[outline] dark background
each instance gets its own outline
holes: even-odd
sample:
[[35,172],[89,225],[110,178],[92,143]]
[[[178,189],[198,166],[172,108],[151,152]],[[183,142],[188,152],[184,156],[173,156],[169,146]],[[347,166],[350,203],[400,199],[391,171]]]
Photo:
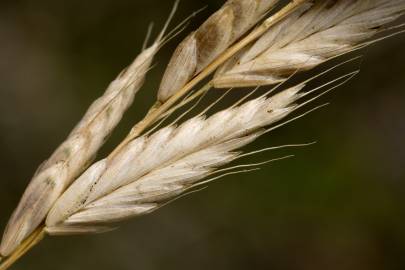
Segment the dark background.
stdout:
[[[292,153],[298,155],[293,159],[266,166],[260,171],[228,178],[210,185],[208,189],[178,201],[152,214],[124,224],[119,230],[104,235],[48,238],[16,265],[13,269],[134,269],[141,270],[164,269],[256,269],[293,270],[405,269],[405,148],[404,144],[405,128],[405,55],[403,51],[405,40],[403,35],[384,41],[360,52],[365,55],[361,75],[322,100],[331,102],[330,106],[266,136],[254,144],[254,148],[290,143],[318,141],[315,146],[263,154],[251,158],[253,162]],[[99,96],[119,71],[129,63],[141,48],[149,21],[162,26],[171,8],[172,0],[107,0],[89,1],[35,0],[4,1],[0,1],[0,164],[1,174],[0,197],[0,229],[4,226],[35,169],[67,135],[92,101]],[[165,47],[156,59],[157,66],[152,71],[145,86],[133,106],[100,156],[105,156],[143,114],[153,100],[162,72],[179,38]],[[208,5],[188,29],[192,29],[222,4],[221,0],[201,1],[183,0],[176,18],[177,22],[202,6]]]

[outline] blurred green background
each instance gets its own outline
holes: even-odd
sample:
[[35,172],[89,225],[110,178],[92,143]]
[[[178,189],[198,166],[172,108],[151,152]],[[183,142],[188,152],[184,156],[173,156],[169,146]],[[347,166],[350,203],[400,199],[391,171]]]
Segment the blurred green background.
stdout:
[[[273,133],[255,143],[253,148],[292,143],[319,142],[309,147],[261,154],[249,160],[254,162],[288,154],[296,154],[295,159],[274,163],[257,172],[227,178],[210,185],[208,189],[175,202],[153,214],[126,223],[118,230],[104,235],[49,238],[16,265],[13,269],[135,269],[139,270],[170,269],[252,269],[297,270],[405,269],[405,90],[405,38],[402,34],[360,52],[365,55],[361,75],[321,101],[332,101],[330,106]],[[111,80],[129,63],[141,48],[148,24],[153,20],[158,28],[162,26],[172,6],[172,0],[101,0],[95,1],[63,0],[1,0],[0,5],[0,160],[1,175],[0,198],[0,230],[4,226],[35,169],[67,135],[92,101],[101,94]],[[185,35],[187,31],[163,49],[156,59],[156,66],[149,75],[148,81],[131,109],[100,156],[107,154],[124,136],[135,121],[140,119],[154,99],[162,72],[177,42]],[[176,17],[177,22],[203,6],[208,7],[193,20],[188,30],[192,29],[223,3],[219,0],[183,0]]]

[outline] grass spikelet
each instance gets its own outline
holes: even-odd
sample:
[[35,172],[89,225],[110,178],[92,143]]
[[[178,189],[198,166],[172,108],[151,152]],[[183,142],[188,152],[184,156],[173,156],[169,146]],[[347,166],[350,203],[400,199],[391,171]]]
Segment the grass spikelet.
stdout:
[[48,160],[43,163],[34,176],[26,190],[17,208],[13,214],[5,231],[0,249],[0,253],[4,256],[8,255],[30,234],[39,226],[56,200],[67,187],[90,165],[96,154],[115,127],[120,121],[124,113],[132,103],[136,94],[143,84],[147,72],[150,68],[154,56],[157,52],[162,40],[160,38],[150,47],[142,52],[129,67],[120,74],[110,85],[104,94],[92,104],[83,118],[74,129],[69,136],[53,154]]
[[200,72],[217,57],[258,22],[279,0],[264,0],[260,1],[254,0],[228,0],[223,7],[214,14],[198,29],[187,37],[177,48],[170,62],[162,80],[158,94],[158,100],[163,103],[174,94],[176,90],[181,88],[193,77]]
[[303,6],[280,23],[272,28],[253,44],[235,57],[218,70],[213,81],[214,86],[218,88],[245,87],[274,84],[286,79],[298,69],[303,70],[308,70],[332,58],[352,51],[362,46],[367,45],[367,41],[374,35],[384,30],[384,26],[400,17],[405,9],[405,3],[401,0],[374,0],[362,1],[328,0],[326,1],[315,1],[314,5],[308,4]]
[[[212,173],[218,168],[234,160],[239,154],[233,151],[251,142],[261,134],[261,128],[272,124],[282,119],[294,110],[294,102],[302,96],[298,93],[305,85],[300,85],[282,92],[271,98],[259,98],[248,102],[240,106],[222,111],[206,119],[202,117],[193,118],[178,127],[172,126],[161,129],[148,137],[140,137],[132,142],[118,155],[108,163],[103,160],[96,163],[86,172],[62,195],[48,215],[47,224],[53,230],[59,226],[65,228],[98,224],[107,224],[151,212],[168,200],[172,200]],[[139,166],[130,166],[137,163]]]

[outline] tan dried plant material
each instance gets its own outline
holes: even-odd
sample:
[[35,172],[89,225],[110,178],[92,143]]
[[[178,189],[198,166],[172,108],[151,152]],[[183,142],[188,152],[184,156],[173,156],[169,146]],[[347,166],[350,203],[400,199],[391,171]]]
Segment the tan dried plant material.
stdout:
[[7,256],[30,234],[41,224],[52,206],[65,189],[90,165],[98,151],[115,127],[120,121],[124,113],[132,103],[136,94],[143,84],[146,74],[150,68],[154,56],[158,50],[163,40],[159,39],[150,47],[142,52],[129,67],[120,74],[109,86],[103,96],[98,99],[92,104],[83,118],[67,138],[48,160],[43,163],[34,176],[26,190],[17,208],[14,212],[5,231],[0,248],[0,254]]
[[279,0],[230,0],[225,3],[223,7],[214,14],[199,28],[188,36],[178,47],[174,53],[163,77],[158,94],[158,100],[163,103],[178,90],[184,86],[188,81],[202,70],[224,51],[258,22],[270,9],[274,7]]
[[149,136],[142,136],[131,142],[112,160],[102,160],[96,163],[74,182],[72,186],[62,195],[48,215],[46,223],[46,231],[51,234],[72,234],[102,231],[117,222],[151,212],[189,190],[199,185],[208,177],[218,172],[219,168],[237,159],[242,154],[236,150],[250,143],[266,132],[265,128],[285,118],[299,107],[293,103],[307,95],[300,92],[306,84],[301,84],[269,98],[264,96],[222,111],[208,118],[202,115],[192,118],[179,126],[171,125],[160,130]]
[[330,59],[368,45],[371,37],[384,30],[384,27],[402,15],[405,9],[405,0],[366,0],[362,1],[340,0],[317,0],[312,7],[311,4],[304,5],[292,15],[270,29],[258,40],[248,48],[241,52],[218,70],[213,81],[214,87],[219,88],[246,87],[274,84],[285,80],[297,70],[308,70]]
[[[253,91],[232,106],[209,117],[205,116],[206,110],[180,124],[175,123],[162,128],[158,125],[152,130],[148,130],[157,120],[211,88],[255,86],[282,82],[298,70],[307,70],[327,60],[369,44],[371,37],[379,32],[405,12],[405,0],[294,0],[253,28],[279,0],[230,0],[199,28],[188,36],[177,48],[168,66],[158,93],[158,100],[143,120],[134,127],[127,138],[107,157],[93,163],[94,156],[117,124],[141,87],[155,55],[165,40],[162,33],[155,43],[139,55],[131,66],[123,72],[109,87],[103,96],[94,102],[86,114],[66,140],[38,170],[23,196],[19,205],[10,220],[0,246],[0,257],[7,257],[0,265],[0,270],[5,270],[42,239],[45,234],[56,235],[103,232],[112,228],[116,222],[149,213],[195,188],[226,175],[248,170],[261,164],[249,164],[226,168],[221,167],[249,154],[242,154],[240,149],[262,135],[291,121],[279,122],[300,108],[345,82],[358,72],[350,73],[322,86],[305,92],[305,83],[283,90],[279,84],[278,94],[272,95],[274,89],[257,98],[247,101]],[[224,62],[212,81],[203,89],[192,92],[194,87]],[[180,100],[191,91],[191,97]]]

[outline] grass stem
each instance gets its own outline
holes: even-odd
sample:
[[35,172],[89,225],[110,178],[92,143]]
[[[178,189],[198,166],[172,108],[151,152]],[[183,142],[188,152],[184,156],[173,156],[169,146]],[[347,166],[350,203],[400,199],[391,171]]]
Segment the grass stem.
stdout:
[[36,230],[22,243],[20,245],[9,257],[5,258],[4,257],[2,263],[0,266],[0,270],[7,270],[31,249],[41,241],[43,240],[46,234],[43,225]]

